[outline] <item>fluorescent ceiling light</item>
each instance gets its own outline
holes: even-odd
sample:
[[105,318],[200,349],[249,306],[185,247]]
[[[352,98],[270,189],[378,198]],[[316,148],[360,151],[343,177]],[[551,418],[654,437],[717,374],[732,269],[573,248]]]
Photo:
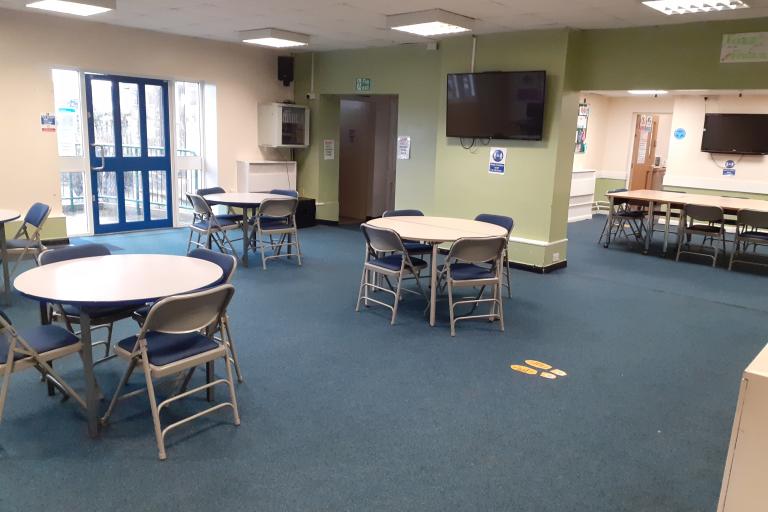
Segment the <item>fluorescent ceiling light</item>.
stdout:
[[260,29],[243,31],[239,32],[243,42],[247,43],[276,48],[284,48],[304,46],[309,43],[309,37],[308,35],[270,28]]
[[387,26],[391,29],[427,37],[441,35],[446,35],[460,33],[473,30],[474,19],[440,9],[432,9],[423,11],[391,15],[387,16]]
[[642,2],[643,4],[667,15],[708,12],[741,9],[750,7],[744,1],[740,0],[651,0]]
[[116,8],[116,0],[41,0],[25,4],[26,7],[56,12],[81,16],[89,16],[110,11]]
[[636,95],[663,95],[668,94],[668,91],[664,90],[629,90],[627,91],[629,94]]

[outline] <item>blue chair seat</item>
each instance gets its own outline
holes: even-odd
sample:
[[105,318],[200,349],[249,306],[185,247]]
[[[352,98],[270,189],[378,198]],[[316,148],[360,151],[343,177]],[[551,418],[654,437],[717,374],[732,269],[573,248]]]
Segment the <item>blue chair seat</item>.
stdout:
[[[19,336],[28,342],[31,347],[41,354],[77,343],[79,340],[76,336],[60,326],[54,325],[40,325],[29,328],[17,329]],[[4,333],[0,336],[0,364],[6,363],[9,345],[9,341]],[[23,359],[24,354],[14,353],[14,360]]]
[[220,215],[215,215],[215,216],[219,223],[223,225],[226,223],[239,223],[242,219],[242,214],[222,214]]
[[236,225],[236,222],[224,219],[220,219],[219,220],[217,216],[217,221],[213,222],[209,219],[196,222],[192,225],[196,228],[206,230],[211,228],[226,227]]
[[290,227],[287,217],[283,218],[265,217],[261,217],[261,226],[262,230],[279,229]]
[[[120,307],[108,307],[95,309],[90,312],[90,316],[94,319],[108,317],[123,314],[129,317],[134,308],[130,307],[122,306]],[[62,305],[62,309],[66,315],[76,317],[80,315],[82,309],[78,306],[72,305]]]
[[757,231],[752,230],[750,231],[746,231],[739,236],[743,237],[768,241],[768,232]]
[[432,253],[432,246],[428,244],[425,244],[417,242],[404,242],[404,246],[406,250],[407,250],[409,254],[423,254]]
[[6,245],[7,249],[23,249],[27,248],[36,247],[40,244],[38,241],[25,239],[17,239],[7,240]]
[[[218,343],[198,333],[177,334],[157,333],[152,332],[147,334],[148,354],[149,363],[156,366],[163,366],[169,364],[218,348]],[[134,335],[120,341],[117,346],[128,352],[132,352],[138,337]]]
[[[401,267],[403,255],[399,254],[394,254],[370,260],[368,264],[394,271],[399,271]],[[427,262],[419,258],[409,258],[415,268],[422,268],[427,266]]]
[[[455,263],[451,265],[451,275],[453,279],[458,281],[484,279],[492,279],[496,277],[495,273],[488,268],[468,263]],[[442,264],[439,269],[442,271],[444,266]]]
[[694,224],[685,229],[692,231],[698,231],[712,233],[720,233],[720,226],[713,226],[701,224]]
[[618,213],[613,214],[618,217],[629,218],[641,218],[645,216],[645,212],[636,210],[630,210],[622,212]]

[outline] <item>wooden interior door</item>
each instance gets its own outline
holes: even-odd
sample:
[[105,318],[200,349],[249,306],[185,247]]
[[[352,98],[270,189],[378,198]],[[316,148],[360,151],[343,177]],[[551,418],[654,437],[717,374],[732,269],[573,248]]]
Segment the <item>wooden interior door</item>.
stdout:
[[372,185],[373,174],[375,139],[375,107],[371,102],[347,99],[342,99],[340,106],[339,188],[339,212],[340,220],[349,221],[364,221],[368,212],[370,193]]
[[656,153],[657,135],[659,120],[658,115],[650,114],[637,114],[635,128],[629,190],[648,189],[652,188],[652,173]]

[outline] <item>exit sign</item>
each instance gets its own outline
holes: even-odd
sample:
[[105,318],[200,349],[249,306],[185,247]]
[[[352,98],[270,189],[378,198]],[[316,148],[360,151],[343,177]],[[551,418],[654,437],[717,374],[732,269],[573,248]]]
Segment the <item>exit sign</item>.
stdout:
[[372,83],[370,78],[357,78],[355,81],[355,90],[359,92],[371,91],[371,87]]

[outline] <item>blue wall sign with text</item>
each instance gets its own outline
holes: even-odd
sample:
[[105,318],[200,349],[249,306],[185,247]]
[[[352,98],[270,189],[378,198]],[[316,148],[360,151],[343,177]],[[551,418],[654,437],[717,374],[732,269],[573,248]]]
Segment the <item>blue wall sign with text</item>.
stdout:
[[733,160],[728,160],[725,162],[725,166],[723,170],[723,176],[735,176],[736,172],[735,166],[736,164],[737,163]]
[[681,140],[685,138],[686,136],[686,130],[682,128],[677,128],[674,132],[674,136],[677,140]]
[[507,151],[506,148],[490,148],[489,169],[489,173],[494,174],[505,174],[506,156]]

